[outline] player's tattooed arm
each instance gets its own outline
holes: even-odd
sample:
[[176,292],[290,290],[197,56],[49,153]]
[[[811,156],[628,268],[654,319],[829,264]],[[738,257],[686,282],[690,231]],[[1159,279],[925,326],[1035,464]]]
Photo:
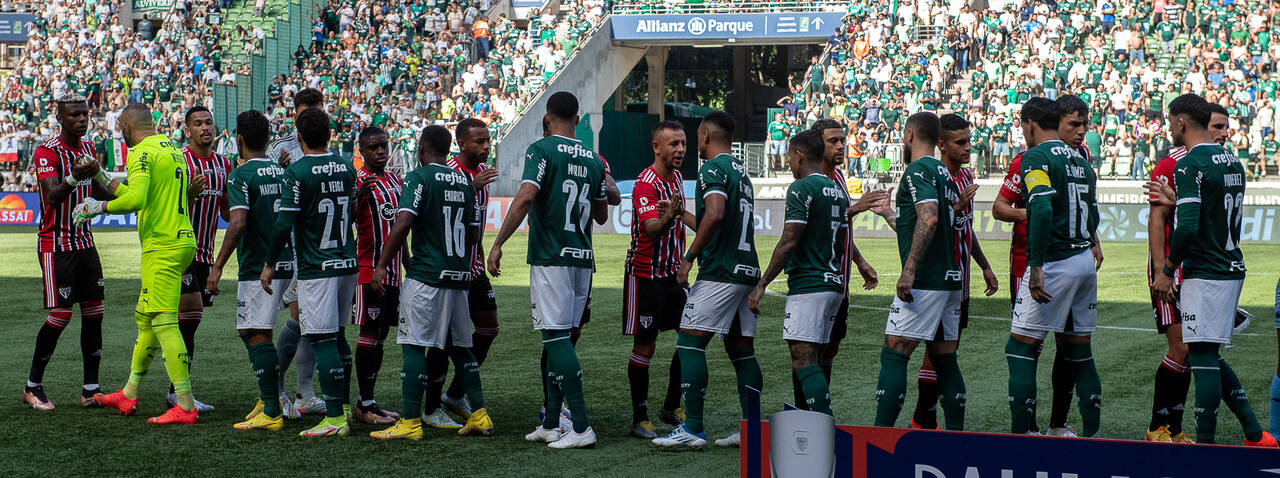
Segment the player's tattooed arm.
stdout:
[[773,252],[769,264],[748,299],[748,306],[754,312],[759,314],[759,303],[765,293],[767,286],[778,276],[789,261],[805,228],[805,223],[786,223],[780,239]]
[[238,209],[231,212],[229,222],[218,254],[211,266],[207,282],[208,289],[214,295],[218,295],[220,291],[218,285],[223,269],[240,240],[248,220],[248,209]]
[[520,188],[510,204],[508,212],[490,250],[486,263],[487,269],[492,276],[497,277],[501,275],[500,266],[503,245],[518,228],[528,215],[532,202],[538,192],[538,186],[526,182],[521,184]]
[[904,264],[897,286],[897,297],[905,302],[912,302],[911,288],[913,284],[916,270],[922,260],[931,243],[938,220],[938,202],[922,202],[915,205],[917,219],[907,260]]

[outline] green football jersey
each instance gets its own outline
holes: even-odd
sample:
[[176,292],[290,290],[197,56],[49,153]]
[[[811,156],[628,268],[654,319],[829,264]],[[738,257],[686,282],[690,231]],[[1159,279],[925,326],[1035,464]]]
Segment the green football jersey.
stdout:
[[922,290],[960,290],[962,283],[962,273],[955,256],[957,235],[953,215],[953,204],[960,198],[957,188],[943,162],[931,156],[925,156],[907,165],[897,190],[896,201],[898,212],[896,223],[898,243],[901,264],[906,264],[914,238],[917,219],[916,204],[933,202],[937,204],[938,216],[933,236],[923,258],[918,262],[912,288]]
[[[268,252],[268,246],[278,211],[281,205],[283,168],[267,158],[255,158],[236,168],[227,176],[226,193],[229,210],[245,209],[249,217],[237,247],[238,281],[257,281]],[[292,253],[288,245],[275,265],[275,279],[289,279],[293,277]]]
[[527,148],[522,182],[534,185],[539,189],[529,213],[529,238],[527,264],[539,266],[558,266],[594,268],[594,260],[591,227],[593,202],[605,200],[605,163],[596,153],[585,147],[576,139],[553,135],[537,140]]
[[[1244,279],[1246,270],[1240,247],[1245,185],[1244,167],[1236,157],[1218,144],[1207,143],[1193,146],[1184,158],[1178,161],[1175,167],[1174,178],[1177,194],[1177,216],[1169,260],[1175,266],[1181,263],[1183,279],[1235,280]],[[1197,224],[1194,236],[1180,236],[1176,229],[1188,223]]]
[[847,213],[850,201],[836,182],[820,173],[814,173],[791,184],[788,189],[785,211],[786,224],[803,224],[804,229],[796,248],[787,265],[789,295],[832,291],[841,292],[845,290],[840,260],[844,252],[836,249],[838,244],[843,245],[849,231]]
[[757,283],[761,273],[754,241],[754,190],[745,165],[737,158],[729,154],[721,154],[701,164],[699,170],[695,203],[697,220],[700,225],[705,213],[705,196],[717,193],[725,198],[724,215],[712,238],[700,253],[698,260],[699,267],[698,280],[753,285]]
[[121,213],[137,212],[137,226],[142,252],[177,249],[196,246],[196,242],[190,219],[190,194],[189,187],[190,175],[183,155],[172,141],[163,135],[154,135],[146,138],[129,149],[127,162],[128,180],[127,192],[106,204],[106,212]]
[[471,249],[467,241],[467,230],[481,224],[475,197],[475,190],[467,176],[443,164],[434,163],[416,169],[406,176],[399,203],[401,210],[415,215],[411,233],[411,258],[406,268],[406,277],[437,288],[468,289],[473,278],[471,272]]
[[[1041,252],[1029,247],[1028,266],[1040,266],[1045,263],[1059,261],[1087,251],[1091,248],[1099,219],[1096,195],[1096,176],[1087,159],[1076,149],[1059,140],[1051,140],[1030,149],[1023,155],[1021,166],[1023,193],[1028,205],[1034,200],[1049,200],[1052,210],[1052,220],[1047,242]],[[1036,234],[1032,229],[1035,221],[1028,221],[1028,238]]]
[[354,168],[335,154],[307,155],[291,163],[285,171],[280,210],[298,212],[294,229],[294,242],[298,279],[307,280],[355,274],[357,270],[355,243],[352,233],[351,208],[356,193]]

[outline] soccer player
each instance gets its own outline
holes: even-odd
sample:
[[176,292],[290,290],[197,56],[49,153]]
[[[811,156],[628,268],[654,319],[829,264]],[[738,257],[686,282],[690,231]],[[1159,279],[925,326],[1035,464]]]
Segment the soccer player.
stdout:
[[[182,278],[182,297],[179,304],[178,324],[188,353],[188,366],[193,361],[195,333],[202,320],[204,306],[212,306],[212,300],[205,283],[209,275],[219,218],[229,219],[228,205],[223,193],[226,179],[233,166],[230,160],[212,150],[216,133],[211,112],[203,106],[195,106],[187,110],[184,119],[183,133],[190,143],[182,150],[189,172],[194,176],[200,175],[205,178],[206,186],[202,194],[193,200],[189,214],[196,237],[197,246],[196,255]],[[196,400],[196,407],[201,412],[213,411],[214,407]],[[172,386],[167,402],[171,405],[177,401]]]
[[[1014,157],[991,210],[995,219],[1014,223],[1010,252],[1010,293],[1011,307],[1017,297],[1026,268],[1026,229],[1027,213],[1020,168],[1023,152]],[[1065,336],[1055,335],[1056,348],[1051,374],[1052,395],[1051,414],[1045,434],[1049,436],[1076,437],[1076,432],[1067,423],[1075,382],[1069,363],[1065,359]],[[1075,95],[1060,95],[1054,102],[1059,106],[1060,118],[1058,131],[1062,140],[1080,152],[1089,161],[1089,153],[1083,142],[1090,116],[1088,105]],[[1096,242],[1092,249],[1095,261],[1095,268],[1100,268],[1103,258],[1100,246]],[[1033,420],[1030,431],[1039,433],[1039,428]],[[1036,351],[1037,363],[1043,348],[1043,344]]]
[[[684,209],[683,177],[679,170],[685,156],[687,141],[683,126],[678,122],[664,121],[657,124],[651,134],[655,160],[651,166],[639,174],[632,193],[632,205],[635,216],[631,228],[632,238],[625,264],[623,315],[623,334],[633,336],[633,345],[627,367],[633,414],[630,433],[633,437],[651,440],[657,438],[656,429],[648,417],[649,370],[659,332],[677,329],[687,296],[685,290],[677,283],[675,278],[685,246],[685,225],[693,226],[694,216]],[[674,427],[683,423],[677,414],[680,401],[680,365],[678,353],[673,353],[665,399],[659,413],[660,419]]]
[[[970,124],[959,115],[947,114],[939,118],[940,136],[938,145],[941,160],[960,193],[960,199],[956,213],[956,255],[963,279],[961,289],[963,298],[960,307],[959,328],[961,332],[967,327],[969,315],[969,304],[970,258],[979,265],[986,287],[983,293],[989,297],[998,291],[998,281],[974,233],[972,198],[977,189],[972,171],[964,166],[970,162]],[[913,428],[935,429],[938,425],[936,414],[939,392],[935,371],[927,353],[918,375],[918,398],[911,424]]]
[[[1164,301],[1153,288],[1151,298],[1158,331],[1166,336],[1168,349],[1157,370],[1154,385],[1152,417],[1148,430],[1143,439],[1147,441],[1185,443],[1195,443],[1193,436],[1183,430],[1182,420],[1192,377],[1188,362],[1188,347],[1182,340],[1181,313],[1177,302]],[[1156,266],[1163,264],[1168,254],[1172,235],[1176,196],[1167,202],[1151,201],[1148,227],[1149,241],[1148,279],[1153,282],[1157,273]],[[1187,147],[1182,146],[1174,148],[1152,170],[1152,180],[1173,190],[1175,165],[1187,154]],[[1228,135],[1228,115],[1211,110],[1211,118],[1207,128],[1217,144],[1224,144]],[[1175,285],[1181,285],[1181,268],[1177,268],[1173,277]]]
[[[448,166],[468,177],[476,191],[477,215],[482,218],[486,216],[489,194],[487,187],[498,178],[498,170],[485,165],[490,156],[492,141],[487,125],[483,121],[473,118],[467,118],[460,122],[454,130],[459,151],[458,155],[448,160]],[[472,245],[472,273],[468,298],[469,315],[474,327],[471,351],[478,365],[483,366],[490,347],[499,333],[497,306],[493,289],[485,270],[485,257],[480,239]],[[467,401],[460,374],[457,370],[441,402],[446,408],[463,417],[470,416],[474,409]],[[483,227],[479,232],[483,236]]]
[[[1219,405],[1223,400],[1242,423],[1246,446],[1277,447],[1276,439],[1261,429],[1237,376],[1219,354],[1218,345],[1230,342],[1236,308],[1246,271],[1242,253],[1239,247],[1245,182],[1244,167],[1234,155],[1217,144],[1207,128],[1212,116],[1209,103],[1195,94],[1183,94],[1169,104],[1170,133],[1176,146],[1188,147],[1187,155],[1176,164],[1174,178],[1177,197],[1176,218],[1169,253],[1151,287],[1166,301],[1179,303],[1182,315],[1182,341],[1188,345],[1190,367],[1196,384],[1195,420],[1197,443],[1214,443]],[[1175,291],[1173,277],[1182,266],[1182,286]]]
[[[596,436],[590,425],[582,389],[581,366],[570,340],[570,330],[580,325],[588,297],[594,262],[589,220],[607,220],[604,164],[597,154],[583,146],[573,135],[579,121],[577,97],[561,90],[549,96],[545,118],[550,135],[531,144],[527,150],[522,182],[488,256],[487,265],[491,275],[499,276],[502,246],[529,215],[529,240],[527,261],[530,265],[530,291],[534,328],[542,333],[544,350],[547,356],[547,411],[540,426],[524,437],[529,441],[546,442],[550,448],[577,448],[595,446]],[[562,434],[559,429],[559,410],[562,402],[567,404],[572,416],[572,430]]]
[[[844,292],[842,303],[838,308],[828,341],[822,348],[821,368],[828,385],[832,380],[832,371],[835,358],[839,351],[839,346],[847,331],[849,281],[851,273],[850,262],[857,268],[864,281],[863,290],[873,290],[878,284],[878,277],[874,268],[864,259],[852,238],[852,234],[847,234],[843,245],[837,245]],[[847,146],[846,132],[841,124],[829,118],[816,120],[811,129],[821,135],[824,145],[822,173],[837,183],[840,192],[847,195],[847,186],[841,166],[845,163]],[[878,213],[888,208],[888,191],[878,190],[865,193],[850,207],[849,214],[850,218],[868,210]],[[803,387],[797,375],[793,372],[792,377],[795,407],[806,409]]]
[[42,383],[45,369],[54,352],[59,336],[70,321],[75,304],[79,303],[82,317],[81,348],[84,367],[80,402],[82,407],[98,407],[93,397],[99,392],[98,375],[102,352],[103,276],[90,223],[74,224],[72,212],[75,205],[89,198],[109,199],[113,196],[103,189],[112,180],[100,169],[92,143],[84,139],[89,123],[88,105],[83,97],[69,95],[57,99],[56,117],[61,127],[59,134],[37,147],[33,157],[39,182],[41,206],[38,252],[44,284],[44,304],[48,314],[37,335],[31,367],[23,394],[23,402],[37,410],[53,410],[54,405],[45,394]]
[[954,217],[960,197],[956,185],[942,162],[932,155],[938,143],[940,124],[937,116],[928,111],[910,116],[905,124],[903,159],[907,166],[897,190],[896,202],[899,210],[896,228],[902,268],[895,297],[888,316],[876,395],[877,406],[874,426],[893,427],[904,402],[906,386],[906,368],[910,355],[920,342],[924,342],[937,375],[946,428],[950,430],[964,430],[965,386],[956,357],[959,335],[960,308],[963,299],[961,269],[956,243],[959,238]]
[[264,263],[283,188],[284,169],[266,157],[265,152],[270,129],[269,121],[261,112],[250,110],[237,115],[236,142],[240,158],[245,158],[244,164],[234,169],[226,180],[226,199],[230,212],[230,220],[219,252],[210,268],[206,284],[213,295],[220,294],[219,283],[223,270],[233,251],[237,254],[238,270],[236,328],[247,349],[250,362],[260,393],[260,400],[243,422],[233,425],[238,430],[279,430],[283,428],[283,404],[289,401],[281,392],[278,382],[279,362],[272,336],[283,295],[294,275],[291,252],[285,252],[274,265],[275,273],[271,286],[272,292],[267,292],[259,286],[259,265]]
[[[311,343],[302,337],[297,299],[296,276],[295,281],[285,290],[283,302],[289,306],[291,317],[281,329],[277,342],[279,346],[277,350],[281,369],[278,377],[281,391],[285,390],[283,383],[285,374],[291,362],[297,362],[297,401],[293,403],[286,401],[284,405],[286,416],[295,417],[304,414],[325,413],[326,407],[323,401],[314,395],[314,380],[316,365],[315,355]],[[321,92],[312,88],[306,88],[297,92],[293,98],[295,131],[268,143],[267,157],[282,167],[287,167],[291,161],[299,159],[305,155],[301,146],[296,129],[297,121],[302,112],[311,109],[324,109],[324,98]]]
[[181,289],[181,276],[195,256],[196,242],[188,214],[191,199],[198,196],[203,185],[199,180],[189,185],[190,173],[181,153],[173,142],[156,132],[151,113],[147,106],[134,103],[122,109],[118,123],[129,150],[127,186],[112,181],[108,187],[117,198],[107,202],[89,198],[75,207],[76,223],[85,223],[97,215],[138,213],[137,226],[141,244],[141,291],[135,313],[138,335],[133,353],[130,377],[124,389],[106,395],[99,393],[93,398],[102,406],[115,409],[126,415],[132,415],[137,409],[139,387],[149,368],[158,347],[162,353],[167,372],[176,392],[177,403],[162,415],[148,419],[149,424],[196,424],[198,416],[191,390],[185,346],[177,323]]
[[1091,352],[1090,337],[1096,326],[1096,298],[1097,272],[1090,252],[1095,245],[1098,216],[1096,197],[1096,174],[1080,151],[1062,141],[1059,129],[1062,111],[1056,102],[1043,98],[1033,98],[1023,105],[1020,124],[1030,147],[1021,160],[1023,193],[1027,206],[1027,270],[1014,305],[1010,338],[1005,348],[1010,371],[1009,386],[1013,434],[1027,434],[1034,420],[1036,393],[1036,351],[1050,331],[1064,336],[1062,344],[1070,370],[1076,380],[1083,436],[1094,437],[1098,435],[1101,404],[1101,385]]
[[370,126],[361,130],[357,140],[364,164],[356,173],[357,188],[355,210],[357,256],[359,269],[352,322],[359,330],[354,359],[359,396],[354,406],[353,417],[357,420],[374,424],[392,424],[398,416],[393,412],[381,409],[375,400],[373,394],[377,377],[382,366],[383,344],[391,325],[399,319],[400,285],[400,263],[407,255],[407,251],[400,250],[390,258],[381,293],[376,292],[370,284],[374,269],[394,221],[402,184],[400,177],[386,168],[390,153],[388,134],[380,127]]
[[480,239],[480,225],[474,187],[466,176],[445,164],[452,138],[447,128],[432,125],[422,129],[418,151],[419,166],[406,177],[396,219],[372,276],[371,288],[386,290],[384,277],[396,254],[402,250],[406,236],[413,231],[412,250],[401,296],[401,313],[397,342],[402,345],[404,365],[402,376],[404,416],[391,428],[369,433],[375,439],[421,439],[424,387],[429,409],[438,408],[440,392],[451,357],[469,403],[478,407],[467,418],[467,425],[457,432],[462,435],[489,435],[494,426],[484,406],[478,363],[470,350],[472,346],[468,299],[472,267],[471,246]]
[[[668,435],[652,440],[655,445],[668,448],[700,448],[706,444],[704,425],[704,400],[708,379],[705,350],[714,335],[723,334],[725,349],[735,369],[741,414],[745,419],[747,411],[746,387],[763,390],[762,373],[753,349],[757,318],[748,306],[748,298],[761,275],[754,242],[754,191],[744,162],[730,154],[735,123],[731,115],[717,110],[705,116],[698,129],[698,152],[704,161],[700,168],[695,199],[697,234],[688,247],[676,276],[677,282],[687,287],[689,273],[695,260],[699,263],[698,282],[690,289],[677,338],[677,351],[681,365],[681,385],[686,415],[684,422]],[[739,446],[740,434],[735,432],[715,442],[721,446]]]
[[839,249],[846,244],[849,228],[848,215],[849,201],[847,195],[838,189],[838,184],[822,172],[825,147],[821,133],[810,130],[799,133],[791,139],[788,150],[789,163],[795,181],[788,187],[784,230],[767,267],[747,301],[753,313],[759,314],[759,304],[769,284],[786,268],[788,289],[783,326],[783,338],[789,345],[793,373],[801,382],[807,409],[831,415],[829,385],[821,367],[822,348],[828,341],[840,305],[847,296],[839,260],[845,253]]
[[348,240],[351,233],[351,207],[356,195],[354,168],[327,149],[330,136],[329,118],[321,109],[308,109],[299,114],[296,125],[305,155],[291,162],[285,171],[280,210],[260,277],[263,289],[271,293],[274,269],[292,232],[294,237],[301,333],[309,339],[315,351],[327,417],[313,428],[302,432],[301,437],[344,436],[349,432],[345,409],[349,408],[350,351],[343,332],[344,315],[350,313],[356,285],[357,261],[354,241]]

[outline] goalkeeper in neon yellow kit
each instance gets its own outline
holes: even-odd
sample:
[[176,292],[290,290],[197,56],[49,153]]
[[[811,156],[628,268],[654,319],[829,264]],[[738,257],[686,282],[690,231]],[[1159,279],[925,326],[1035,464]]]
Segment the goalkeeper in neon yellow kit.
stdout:
[[156,133],[149,107],[141,104],[131,104],[122,111],[119,123],[128,148],[128,186],[122,185],[102,175],[94,178],[115,193],[116,199],[106,202],[89,199],[78,205],[73,213],[78,223],[90,220],[95,216],[106,213],[120,214],[137,213],[137,226],[141,244],[141,290],[135,313],[138,335],[132,358],[131,373],[124,389],[107,395],[98,394],[94,397],[102,406],[116,409],[128,416],[137,409],[139,385],[149,369],[157,348],[162,352],[167,372],[177,394],[177,405],[160,416],[148,419],[149,424],[194,424],[197,420],[186,363],[187,353],[178,325],[177,311],[181,292],[181,276],[192,260],[196,245],[189,217],[190,198],[199,192],[188,190],[192,186],[203,189],[201,177],[189,185],[190,178],[183,155],[172,141]]

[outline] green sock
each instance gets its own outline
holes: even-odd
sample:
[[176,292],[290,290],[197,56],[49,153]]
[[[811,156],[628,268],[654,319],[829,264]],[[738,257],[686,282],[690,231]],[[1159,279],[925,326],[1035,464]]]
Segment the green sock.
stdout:
[[348,342],[345,337],[345,327],[340,327],[339,332],[335,335],[337,350],[343,371],[341,389],[341,397],[343,405],[350,404],[350,380],[353,374],[353,355]]
[[[570,411],[573,424],[574,431],[580,433],[585,431],[590,425],[582,387],[582,371],[578,358],[570,340],[570,333],[567,329],[560,331],[543,331],[543,345],[548,353],[549,367],[554,374],[564,401]],[[558,415],[559,407],[557,403],[549,403],[549,407],[555,404],[555,409],[548,408],[547,416]]]
[[1259,441],[1262,436],[1262,430],[1243,388],[1232,368],[1219,356],[1219,366],[1222,383],[1222,394],[1223,400],[1231,411],[1236,415],[1242,425],[1245,437],[1250,441]]
[[805,400],[810,411],[818,412],[833,415],[830,403],[830,397],[829,388],[820,365],[816,364],[811,364],[796,372],[797,378],[800,380]]
[[735,370],[738,386],[738,397],[742,419],[748,419],[748,401],[747,386],[759,391],[763,392],[763,378],[761,369],[755,356],[753,347],[743,349],[727,349],[727,353]]
[[153,361],[155,352],[159,345],[151,325],[153,316],[135,312],[135,317],[138,333],[131,359],[131,372],[127,382],[122,392],[125,397],[131,399],[136,399],[138,395],[138,390],[142,381],[145,377]]
[[1065,359],[1069,364],[1076,380],[1077,398],[1082,420],[1082,437],[1097,437],[1100,430],[1101,400],[1102,393],[1101,382],[1096,367],[1091,348],[1091,343],[1064,343],[1066,354]]
[[937,382],[941,396],[940,403],[943,410],[946,429],[959,431],[964,429],[965,410],[967,397],[965,383],[958,364],[956,353],[947,353],[943,354],[933,354],[930,358],[937,376]]
[[401,374],[403,408],[400,413],[404,419],[416,419],[421,417],[423,396],[428,376],[426,370],[425,348],[420,346],[402,344],[403,366]]
[[315,356],[321,384],[321,395],[326,405],[326,417],[331,418],[344,417],[342,387],[345,382],[343,375],[343,368],[337,345],[338,339],[335,333],[327,334],[309,334]]
[[901,352],[887,348],[882,348],[880,359],[881,366],[875,398],[876,402],[876,412],[874,425],[882,427],[893,427],[903,405],[906,389],[906,370],[909,357]]
[[1195,397],[1194,414],[1196,425],[1196,443],[1209,444],[1215,443],[1216,428],[1218,411],[1222,397],[1222,375],[1219,366],[1218,345],[1211,343],[1190,343],[1189,348],[1189,362],[1195,384]]
[[278,361],[277,352],[272,342],[266,342],[253,345],[248,345],[248,334],[240,334],[245,342],[253,372],[260,390],[260,398],[263,403],[263,413],[272,418],[278,417],[282,415],[279,399],[279,391],[277,383],[278,368]]
[[178,323],[177,311],[156,313],[152,321],[152,328],[162,353],[165,368],[175,391],[178,406],[184,410],[194,410],[194,402],[189,372],[189,356]]
[[703,337],[679,332],[677,340],[677,353],[680,360],[681,380],[686,416],[683,426],[687,432],[696,434],[703,432],[703,408],[708,376],[705,349],[711,337]]
[[1012,418],[1011,433],[1016,434],[1026,434],[1035,420],[1036,390],[1036,345],[1022,342],[1010,337],[1006,345],[1006,356],[1009,368],[1009,404]]
[[455,374],[458,378],[468,400],[473,410],[477,410],[485,407],[479,370],[479,365],[470,348],[452,347],[450,353],[455,369]]

